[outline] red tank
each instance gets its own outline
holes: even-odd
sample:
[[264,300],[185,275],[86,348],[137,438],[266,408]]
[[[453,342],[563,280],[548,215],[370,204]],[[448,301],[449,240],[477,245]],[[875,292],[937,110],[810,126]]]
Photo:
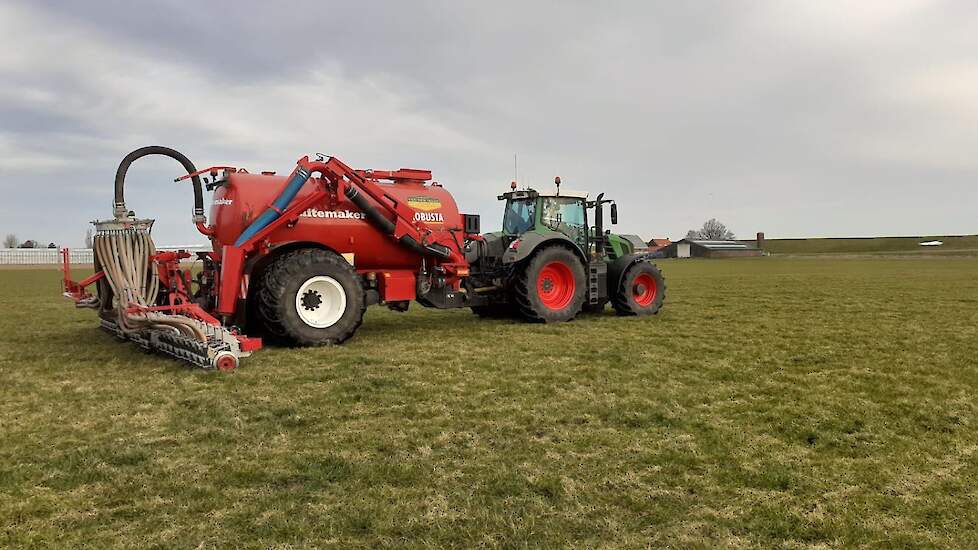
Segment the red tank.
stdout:
[[[358,271],[405,269],[417,269],[420,263],[420,256],[380,231],[366,219],[357,207],[340,194],[338,202],[331,206],[326,199],[306,210],[294,226],[283,225],[271,233],[267,239],[276,245],[295,242],[310,242],[319,243],[341,254],[353,254],[353,263]],[[215,231],[213,248],[219,253],[222,245],[232,245],[252,220],[264,211],[282,191],[287,181],[285,176],[231,173],[225,184],[215,190],[210,216]],[[440,186],[428,184],[423,180],[400,180],[395,183],[377,182],[386,194],[416,210],[415,218],[425,223],[434,231],[455,231],[462,240],[463,222],[456,203],[450,193]],[[305,185],[296,197],[296,202],[311,194],[323,184],[320,180],[314,179]]]

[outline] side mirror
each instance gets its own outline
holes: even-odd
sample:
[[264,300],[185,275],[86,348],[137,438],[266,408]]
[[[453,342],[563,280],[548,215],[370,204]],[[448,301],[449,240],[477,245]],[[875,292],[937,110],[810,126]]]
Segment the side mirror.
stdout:
[[616,203],[612,203],[610,212],[611,216],[611,223],[613,224],[617,224],[618,222],[618,214],[617,205]]

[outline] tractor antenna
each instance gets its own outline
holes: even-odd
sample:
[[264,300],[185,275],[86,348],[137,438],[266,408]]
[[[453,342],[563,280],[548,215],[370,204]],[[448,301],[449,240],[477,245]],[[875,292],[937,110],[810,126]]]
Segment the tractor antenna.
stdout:
[[518,182],[519,181],[518,174],[518,162],[517,153],[514,152],[514,181]]

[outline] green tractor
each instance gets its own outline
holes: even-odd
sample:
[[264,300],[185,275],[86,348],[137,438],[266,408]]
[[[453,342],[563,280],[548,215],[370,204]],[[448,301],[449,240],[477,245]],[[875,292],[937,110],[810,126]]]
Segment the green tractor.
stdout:
[[471,265],[475,296],[470,297],[473,312],[484,317],[518,317],[537,322],[559,322],[573,320],[581,311],[600,312],[610,302],[619,315],[651,315],[659,312],[665,297],[666,285],[661,271],[651,260],[654,254],[635,252],[646,245],[638,237],[618,235],[604,229],[604,206],[610,204],[611,224],[617,224],[617,205],[600,194],[592,202],[585,193],[560,192],[560,179],[555,178],[556,192],[548,194],[529,189],[511,191],[498,196],[505,204],[502,231],[484,234],[481,239],[468,242],[466,247],[467,259]]

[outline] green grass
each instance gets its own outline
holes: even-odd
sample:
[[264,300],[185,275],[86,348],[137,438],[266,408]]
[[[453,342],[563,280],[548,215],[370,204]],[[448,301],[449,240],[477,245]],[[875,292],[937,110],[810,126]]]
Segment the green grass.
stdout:
[[977,547],[978,531],[978,259],[889,260],[763,260],[662,262],[670,287],[666,308],[657,318],[617,318],[609,313],[555,326],[477,320],[470,313],[415,310],[403,315],[373,307],[356,338],[336,348],[262,350],[231,375],[198,371],[119,342],[97,329],[93,312],[74,309],[58,296],[57,271],[0,271],[0,547],[255,548],[418,546],[495,547],[809,547],[818,546]]
[[[933,255],[961,255],[978,256],[978,236],[974,235],[965,236],[920,236],[898,237],[840,238],[786,239],[767,239],[763,247],[765,251],[773,254],[790,255],[829,254],[910,254]],[[944,242],[940,247],[921,247],[918,243],[935,240]]]

